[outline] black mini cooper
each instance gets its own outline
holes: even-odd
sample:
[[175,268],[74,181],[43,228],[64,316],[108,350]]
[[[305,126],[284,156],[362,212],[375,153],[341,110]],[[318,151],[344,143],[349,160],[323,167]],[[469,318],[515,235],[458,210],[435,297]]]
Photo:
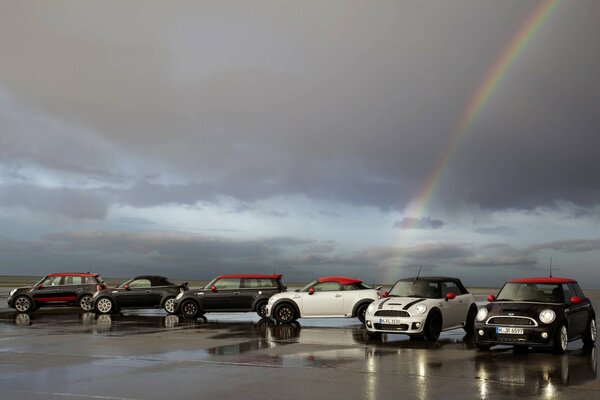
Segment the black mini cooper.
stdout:
[[187,318],[199,317],[208,312],[250,312],[255,311],[261,317],[267,317],[266,308],[269,297],[273,295],[288,290],[282,280],[282,275],[278,274],[269,275],[257,274],[232,274],[220,276],[214,279],[202,289],[193,289],[178,295],[175,301],[175,312]]
[[105,287],[103,281],[98,274],[86,272],[62,272],[56,273],[48,274],[37,283],[30,287],[17,288],[10,291],[8,299],[8,306],[16,309],[18,312],[25,313],[33,311],[40,307],[47,306],[78,306],[85,311],[92,311],[92,294],[97,290]]
[[475,328],[476,346],[481,350],[489,350],[492,345],[511,345],[517,347],[539,347],[552,349],[557,353],[565,353],[569,341],[581,339],[585,345],[593,345],[597,335],[595,312],[590,301],[584,294],[577,282],[571,279],[554,277],[528,278],[511,280],[504,285],[497,296],[490,295],[487,299],[490,303],[479,309],[476,317]]
[[118,287],[100,290],[93,294],[93,308],[97,313],[104,314],[113,313],[124,308],[164,308],[167,313],[174,314],[174,300],[177,295],[188,290],[187,283],[177,284],[172,282],[167,278],[162,276],[148,275],[134,277]]

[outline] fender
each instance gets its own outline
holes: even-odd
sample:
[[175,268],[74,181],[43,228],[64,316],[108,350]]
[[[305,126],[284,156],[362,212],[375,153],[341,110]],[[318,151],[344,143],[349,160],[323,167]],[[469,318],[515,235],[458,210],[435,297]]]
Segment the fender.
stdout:
[[352,317],[356,317],[357,315],[357,311],[359,307],[365,304],[370,304],[375,301],[372,299],[367,299],[360,301],[355,304],[353,309],[352,312]]
[[284,303],[288,303],[293,306],[298,316],[298,318],[301,318],[301,315],[300,310],[297,304],[292,299],[286,298],[282,298],[284,299],[277,300],[271,307],[271,315],[268,316],[271,317],[273,312],[275,309],[277,305]]

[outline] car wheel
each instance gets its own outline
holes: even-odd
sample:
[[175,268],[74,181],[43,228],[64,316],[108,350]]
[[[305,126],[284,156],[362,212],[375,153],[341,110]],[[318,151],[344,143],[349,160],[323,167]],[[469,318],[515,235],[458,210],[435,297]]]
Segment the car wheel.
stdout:
[[114,307],[113,301],[110,298],[106,297],[102,297],[96,301],[96,305],[95,307],[97,312],[101,314],[108,314],[112,312]]
[[356,316],[359,320],[360,322],[364,324],[365,322],[365,317],[366,311],[370,303],[366,303],[368,304],[363,304],[359,306],[356,312]]
[[562,354],[566,352],[568,345],[568,337],[567,328],[565,324],[563,323],[560,327],[560,328],[555,337],[554,342],[554,352],[558,354]]
[[93,307],[92,306],[92,296],[90,295],[85,295],[80,298],[79,303],[80,308],[84,311],[91,311]]
[[274,314],[275,318],[278,322],[285,323],[294,322],[297,318],[296,313],[294,308],[291,304],[287,303],[282,303],[275,307]]
[[199,310],[200,312],[199,305],[193,300],[186,300],[181,304],[180,311],[181,309],[181,314],[186,318],[194,318],[199,315]]
[[267,301],[260,301],[256,306],[256,311],[259,317],[263,318],[267,317]]
[[589,322],[587,326],[587,328],[582,337],[582,342],[583,340],[584,345],[591,346],[595,343],[597,335],[597,327],[595,319],[595,317],[592,317]]
[[468,312],[464,327],[463,326],[464,331],[468,334],[473,334],[474,332],[474,326],[475,320],[477,313],[477,308],[475,305],[471,305]]
[[482,344],[478,343],[476,343],[476,346],[479,351],[489,351],[491,349],[491,345]]
[[424,334],[425,338],[429,341],[435,341],[439,338],[442,328],[442,315],[438,312],[434,311],[430,312],[426,320],[424,330]]
[[169,314],[174,314],[175,312],[175,297],[171,297],[173,296],[166,298],[163,304],[163,307],[165,311]]
[[31,299],[30,299],[26,296],[20,296],[15,299],[14,304],[15,308],[18,312],[25,313],[32,311],[33,307],[33,304]]

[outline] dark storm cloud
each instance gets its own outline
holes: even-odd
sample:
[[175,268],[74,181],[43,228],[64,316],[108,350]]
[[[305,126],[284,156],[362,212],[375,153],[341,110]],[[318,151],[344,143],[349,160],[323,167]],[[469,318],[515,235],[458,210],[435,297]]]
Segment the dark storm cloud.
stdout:
[[433,219],[429,217],[415,218],[410,217],[406,217],[401,220],[394,223],[394,227],[402,230],[417,229],[438,229],[444,226],[445,222],[437,219]]
[[357,257],[363,260],[367,260],[374,261],[394,258],[407,257],[411,259],[423,260],[432,259],[450,259],[472,255],[473,251],[469,246],[459,243],[449,243],[438,242],[434,243],[424,243],[409,247],[404,247],[392,246],[371,248],[357,254]]
[[[303,2],[286,8],[278,1],[201,4],[193,2],[154,3],[133,9],[116,2],[101,2],[64,12],[70,3],[16,3],[0,15],[1,84],[23,107],[25,115],[45,114],[65,123],[83,127],[120,150],[111,164],[110,149],[94,153],[94,141],[69,153],[69,136],[58,137],[51,151],[26,152],[28,144],[16,144],[6,158],[22,153],[21,166],[29,165],[122,183],[114,202],[141,207],[170,203],[191,204],[227,196],[246,202],[293,194],[389,210],[402,210],[443,153],[473,91],[535,5],[531,2],[509,1],[490,4],[467,1],[350,3],[333,1],[319,7]],[[598,127],[600,123],[600,81],[597,77],[600,3],[581,0],[552,15],[527,48],[459,146],[438,193],[448,207],[468,201],[488,209],[531,209],[564,200],[585,207],[600,202],[597,172],[600,168]],[[133,160],[146,160],[135,168],[136,178],[123,168]],[[161,182],[149,182],[140,177],[143,168],[147,174],[161,177]],[[17,128],[0,120],[2,132],[12,132]],[[36,127],[40,137],[48,129]]]
[[509,256],[511,255],[499,256],[476,255],[474,256],[461,258],[456,260],[456,264],[460,266],[488,267],[509,266],[532,267],[537,267],[537,260],[535,257],[519,255]]
[[600,239],[575,239],[571,240],[562,240],[544,243],[537,244],[529,247],[528,250],[532,251],[547,250],[555,250],[569,253],[590,252],[588,251],[600,250]]
[[77,219],[103,219],[107,214],[110,203],[108,198],[83,190],[63,188],[46,188],[33,185],[23,184],[5,184],[0,186],[0,207],[20,207],[31,211],[64,216]]
[[503,226],[493,226],[491,227],[481,227],[474,230],[477,233],[488,235],[508,236],[512,236],[515,234],[515,230],[511,228]]

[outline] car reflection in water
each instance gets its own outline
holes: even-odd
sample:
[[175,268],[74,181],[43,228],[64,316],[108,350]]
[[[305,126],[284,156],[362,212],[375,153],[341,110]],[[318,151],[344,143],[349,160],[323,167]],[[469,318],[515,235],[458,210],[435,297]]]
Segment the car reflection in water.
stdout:
[[558,356],[540,353],[529,353],[516,355],[511,352],[506,352],[487,354],[478,353],[475,362],[476,375],[479,380],[480,398],[488,398],[493,387],[494,397],[503,394],[507,396],[524,395],[530,396],[535,395],[541,398],[556,398],[559,387],[581,385],[597,379],[597,347],[585,347],[580,350],[570,351],[566,354]]

